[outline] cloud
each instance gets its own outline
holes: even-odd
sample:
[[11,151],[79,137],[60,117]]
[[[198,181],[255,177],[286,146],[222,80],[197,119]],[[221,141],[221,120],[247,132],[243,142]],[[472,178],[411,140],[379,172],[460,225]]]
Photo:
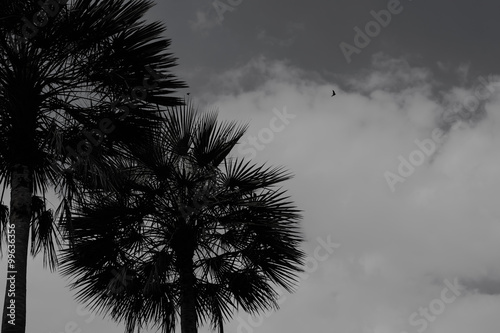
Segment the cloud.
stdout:
[[437,319],[433,326],[433,332],[446,333],[463,333],[477,331],[484,333],[493,333],[497,332],[500,325],[500,320],[498,316],[500,309],[500,297],[487,295],[473,294],[465,298],[449,309],[446,315]]
[[[418,332],[409,322],[410,315],[440,296],[445,281],[457,278],[465,293],[446,308],[425,331],[430,332],[469,332],[472,327],[480,327],[487,314],[481,316],[481,310],[489,304],[497,307],[496,291],[490,286],[500,279],[499,207],[496,201],[500,193],[497,174],[500,169],[498,110],[500,106],[498,89],[483,101],[484,115],[470,122],[457,118],[446,132],[433,159],[427,158],[392,194],[383,176],[385,171],[398,169],[398,155],[408,156],[416,147],[414,141],[430,138],[433,129],[442,127],[442,116],[451,107],[443,96],[460,91],[460,97],[474,94],[473,88],[459,86],[444,90],[429,68],[411,66],[405,59],[394,59],[380,53],[374,57],[372,68],[355,77],[347,78],[339,75],[335,83],[327,82],[315,73],[307,73],[284,61],[273,61],[259,57],[240,67],[214,77],[212,81],[221,83],[211,97],[224,119],[251,120],[248,135],[256,135],[269,124],[274,109],[286,108],[297,117],[256,155],[255,160],[286,166],[297,176],[287,184],[292,197],[304,212],[303,227],[309,248],[318,236],[330,235],[334,241],[342,244],[341,250],[325,262],[282,307],[282,311],[272,315],[258,328],[258,332],[320,330],[351,332]],[[469,325],[462,327],[453,323],[459,317],[467,318]],[[492,316],[487,318],[493,328],[497,320]],[[337,90],[337,96],[331,99],[331,89]],[[236,321],[231,327],[238,328]]]
[[372,67],[361,71],[358,75],[351,77],[344,77],[345,82],[355,91],[361,93],[365,93],[380,89],[392,91],[403,92],[408,89],[418,89],[422,91],[429,91],[430,88],[437,83],[433,78],[432,72],[429,69],[421,67],[412,67],[406,59],[402,58],[394,59],[382,53],[375,53],[372,59]]

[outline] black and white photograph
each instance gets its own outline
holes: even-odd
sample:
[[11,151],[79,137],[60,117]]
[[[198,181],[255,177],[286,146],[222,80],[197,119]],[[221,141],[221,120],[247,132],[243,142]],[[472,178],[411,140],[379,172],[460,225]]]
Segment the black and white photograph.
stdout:
[[472,333],[497,333],[500,328],[500,38],[500,3],[484,0],[310,0],[0,0],[0,294],[4,297],[0,333]]

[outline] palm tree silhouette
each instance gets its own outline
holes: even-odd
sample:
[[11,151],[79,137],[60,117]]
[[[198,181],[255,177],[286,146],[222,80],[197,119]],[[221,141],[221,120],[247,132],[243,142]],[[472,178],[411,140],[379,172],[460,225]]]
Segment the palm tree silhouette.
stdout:
[[[279,186],[292,176],[283,169],[256,165],[228,156],[247,128],[232,122],[218,122],[216,111],[198,115],[191,105],[175,108],[166,115],[165,122],[149,140],[131,147],[131,158],[123,161],[119,169],[123,180],[123,187],[112,193],[106,191],[96,192],[78,207],[73,225],[73,247],[64,251],[61,273],[73,277],[72,287],[78,289],[77,297],[97,311],[109,314],[115,319],[126,323],[126,332],[130,333],[152,324],[164,332],[174,333],[179,316],[182,333],[194,333],[201,324],[210,323],[213,329],[223,330],[223,322],[231,318],[236,307],[254,314],[263,309],[277,308],[277,293],[273,287],[273,283],[292,291],[303,263],[304,254],[298,247],[302,240],[298,227],[300,213]],[[110,281],[117,281],[113,271],[122,271],[129,279],[118,292],[110,292]]]
[[[72,201],[79,198],[82,184],[90,186],[110,184],[107,171],[113,167],[111,156],[121,154],[129,143],[141,138],[159,118],[158,105],[171,106],[180,104],[181,100],[167,95],[186,84],[173,78],[159,75],[175,65],[175,59],[166,51],[170,42],[161,36],[165,29],[158,23],[148,24],[142,21],[144,15],[152,6],[152,2],[142,0],[124,1],[118,0],[98,1],[82,0],[59,6],[59,13],[39,28],[36,36],[23,36],[21,27],[26,20],[42,9],[36,1],[0,0],[0,155],[0,180],[3,184],[2,199],[4,191],[10,187],[10,220],[3,205],[1,215],[3,236],[11,232],[9,252],[8,277],[15,272],[15,297],[9,296],[6,287],[2,332],[25,332],[26,320],[26,274],[30,232],[32,240],[31,250],[34,255],[44,249],[44,263],[54,268],[58,262],[54,248],[58,243],[53,211],[46,209],[44,199],[49,187],[53,187],[61,196],[61,203],[57,209],[58,221],[68,223],[66,230],[71,231],[70,212]],[[10,323],[7,306],[15,301],[15,324]]]

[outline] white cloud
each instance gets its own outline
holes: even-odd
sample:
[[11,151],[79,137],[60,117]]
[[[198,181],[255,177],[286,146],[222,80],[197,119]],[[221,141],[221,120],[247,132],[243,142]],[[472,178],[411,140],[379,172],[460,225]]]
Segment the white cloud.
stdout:
[[[486,102],[486,116],[471,123],[463,123],[445,136],[439,153],[419,167],[395,192],[391,193],[383,176],[384,171],[398,169],[398,155],[408,156],[416,147],[414,140],[428,139],[448,106],[435,97],[436,84],[429,69],[412,67],[404,60],[379,55],[374,58],[374,69],[354,78],[339,80],[338,84],[329,84],[286,63],[259,58],[214,79],[234,88],[214,97],[224,119],[251,120],[249,134],[254,135],[267,124],[272,116],[272,109],[285,107],[297,117],[258,154],[256,160],[287,166],[297,176],[288,185],[297,204],[305,211],[303,225],[309,243],[321,235],[329,235],[342,246],[341,251],[324,263],[311,280],[304,283],[283,310],[267,319],[255,332],[320,330],[350,332],[399,332],[414,328],[408,324],[408,316],[440,295],[444,279],[464,281],[500,277],[499,252],[500,228],[497,223],[500,212],[496,200],[500,193],[497,174],[500,169],[499,137],[494,134],[500,130],[497,110],[500,106],[497,90]],[[428,332],[440,332],[441,327],[459,328],[452,321],[467,314],[463,303],[469,302],[468,295],[446,307],[445,312],[429,325]],[[454,330],[468,333],[471,327],[480,327],[484,316],[471,316],[469,330]],[[478,301],[468,304],[472,312],[480,313],[484,303]],[[253,73],[253,84],[247,84],[247,73]],[[337,90],[337,97],[330,97],[331,88]],[[462,89],[465,94],[473,93]],[[491,317],[492,326],[496,319]]]

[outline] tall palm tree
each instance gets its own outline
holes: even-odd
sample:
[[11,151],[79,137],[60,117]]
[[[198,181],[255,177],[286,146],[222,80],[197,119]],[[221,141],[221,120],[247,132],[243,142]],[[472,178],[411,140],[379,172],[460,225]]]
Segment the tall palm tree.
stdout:
[[[10,282],[7,283],[1,332],[25,332],[26,320],[26,278],[30,228],[34,254],[44,247],[48,264],[53,268],[58,264],[55,252],[50,250],[56,242],[49,216],[51,212],[45,208],[43,199],[49,188],[55,189],[62,199],[58,211],[61,221],[70,221],[68,213],[83,184],[90,186],[105,186],[108,170],[113,168],[112,156],[119,155],[128,142],[139,139],[160,119],[158,105],[169,106],[178,105],[183,101],[167,95],[186,85],[172,76],[160,75],[175,65],[175,58],[166,52],[170,41],[161,37],[165,28],[159,23],[146,23],[142,17],[154,5],[149,0],[106,0],[47,1],[42,7],[36,0],[0,0],[0,179],[5,189],[10,188],[10,219],[3,229],[10,246],[8,250],[8,278],[15,277],[15,292],[9,292]],[[40,197],[41,207],[34,207],[33,197]],[[15,304],[15,318],[7,307]]]
[[256,313],[264,309],[277,308],[276,284],[292,292],[303,263],[304,254],[299,247],[302,237],[299,229],[300,213],[279,186],[292,176],[284,169],[257,165],[228,156],[246,130],[246,126],[240,126],[233,122],[218,122],[216,111],[200,115],[189,105],[175,108],[166,115],[164,124],[150,139],[131,147],[131,154],[120,168],[123,186],[117,192],[95,191],[76,209],[73,226],[73,247],[64,250],[61,260],[61,274],[73,276],[72,287],[78,289],[77,299],[86,302],[93,310],[109,314],[116,320],[126,322],[126,332],[131,333],[144,327],[155,327],[166,333],[174,332],[179,319],[182,333],[194,333],[201,324],[208,323],[223,333],[223,322],[231,318],[235,309],[240,307],[247,312]]

